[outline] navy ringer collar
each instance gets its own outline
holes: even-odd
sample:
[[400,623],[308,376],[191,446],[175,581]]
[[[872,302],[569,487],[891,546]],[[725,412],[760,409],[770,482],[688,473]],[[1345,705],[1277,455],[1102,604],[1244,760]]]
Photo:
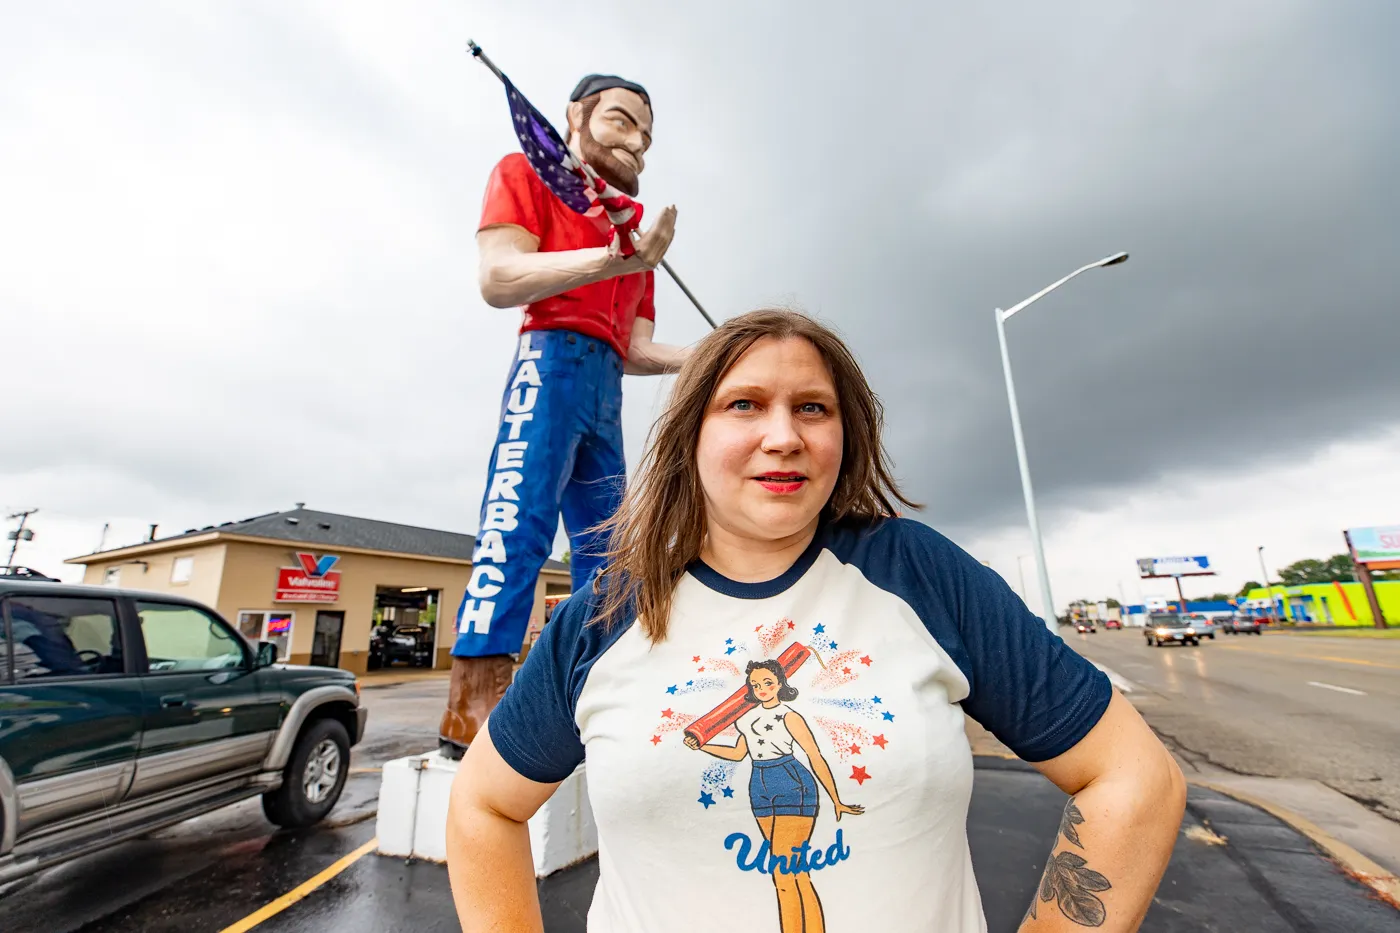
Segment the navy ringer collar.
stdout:
[[703,585],[726,596],[742,599],[764,599],[777,596],[794,586],[814,564],[823,548],[826,537],[826,528],[824,523],[819,528],[808,546],[791,567],[777,577],[767,581],[752,583],[739,582],[724,576],[698,558],[687,567],[687,571]]

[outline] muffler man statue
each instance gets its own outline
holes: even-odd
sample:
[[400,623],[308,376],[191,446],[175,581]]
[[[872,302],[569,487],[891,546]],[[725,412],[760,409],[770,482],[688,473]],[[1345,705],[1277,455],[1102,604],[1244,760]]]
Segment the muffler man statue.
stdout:
[[610,221],[607,209],[633,203],[652,138],[653,110],[643,86],[612,75],[586,76],[572,92],[567,110],[568,150],[605,184],[606,191],[589,193],[593,204],[584,214],[564,202],[541,177],[557,171],[527,132],[529,105],[507,84],[524,153],[509,154],[496,165],[488,183],[477,236],[482,296],[493,308],[524,307],[518,344],[505,389],[497,438],[491,454],[470,583],[457,615],[450,696],[440,727],[441,750],[455,758],[471,743],[511,681],[514,657],[521,649],[534,603],[536,579],[551,550],[561,513],[570,539],[572,588],[583,585],[598,566],[605,544],[592,529],[613,514],[621,499],[626,475],[620,419],[622,374],[658,374],[677,370],[688,350],[654,342],[653,269],[660,263],[674,236],[676,209],[668,206],[652,227],[633,241]]

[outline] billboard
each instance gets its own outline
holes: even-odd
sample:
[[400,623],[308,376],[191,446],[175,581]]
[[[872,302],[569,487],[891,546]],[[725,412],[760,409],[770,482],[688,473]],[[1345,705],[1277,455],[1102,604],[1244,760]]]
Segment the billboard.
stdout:
[[1203,575],[1214,575],[1207,556],[1193,556],[1191,557],[1172,557],[1142,558],[1137,561],[1140,578],[1160,577],[1173,577]]
[[1385,561],[1400,561],[1400,525],[1392,525],[1350,529],[1346,532],[1354,552],[1355,559],[1362,563],[1369,563]]

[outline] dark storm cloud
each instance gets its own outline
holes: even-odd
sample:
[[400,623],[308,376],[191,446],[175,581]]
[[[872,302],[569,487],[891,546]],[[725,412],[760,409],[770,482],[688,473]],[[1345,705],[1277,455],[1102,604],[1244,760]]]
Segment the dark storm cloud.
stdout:
[[[627,74],[648,85],[661,113],[641,192],[648,205],[681,208],[672,263],[720,317],[768,302],[797,302],[846,332],[886,402],[898,469],[935,524],[984,530],[1018,517],[1019,493],[992,315],[1081,264],[1126,248],[1129,264],[1088,274],[1012,321],[1008,329],[1038,495],[1050,509],[1100,505],[1175,470],[1236,471],[1300,456],[1393,419],[1397,385],[1400,121],[1394,102],[1400,9],[1388,2],[1107,4],[720,4],[699,8],[559,2],[466,13],[454,3],[376,18],[375,5],[128,6],[105,20],[82,4],[8,11],[0,48],[27,80],[0,87],[0,120],[26,127],[19,144],[0,154],[13,195],[41,183],[44,196],[0,219],[14,265],[0,285],[6,335],[32,338],[17,408],[0,434],[0,482],[78,468],[107,476],[124,501],[104,503],[100,481],[72,493],[73,513],[175,510],[215,522],[287,505],[294,498],[356,514],[473,530],[514,318],[477,301],[472,233],[489,166],[514,145],[500,87],[462,52],[468,34],[480,41],[543,111],[557,120],[576,78],[591,71]],[[660,338],[693,341],[704,326],[669,283],[658,282]],[[628,379],[627,442],[634,461],[663,382]]]
[[991,308],[1007,307],[1082,264],[1127,248],[1129,264],[1087,274],[1010,322],[1009,337],[1038,494],[1050,507],[1095,505],[1174,468],[1229,470],[1306,455],[1328,439],[1369,431],[1395,419],[1385,400],[1400,397],[1400,316],[1396,312],[1400,136],[1393,96],[1400,70],[1383,37],[1400,35],[1400,9],[1388,4],[1180,4],[1132,13],[1100,5],[1029,5],[988,10],[909,8],[844,23],[817,15],[765,21],[760,43],[718,31],[705,38],[729,47],[726,88],[753,110],[734,137],[771,191],[762,203],[773,214],[743,218],[750,252],[778,256],[777,268],[744,271],[746,278],[794,282],[800,301],[839,324],[855,345],[890,409],[891,441],[902,473],[939,523],[968,524],[1015,514],[1019,493]]

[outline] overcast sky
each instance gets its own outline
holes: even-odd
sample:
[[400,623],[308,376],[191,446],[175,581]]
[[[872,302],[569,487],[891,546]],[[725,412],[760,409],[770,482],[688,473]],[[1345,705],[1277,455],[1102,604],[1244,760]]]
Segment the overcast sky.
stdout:
[[[718,317],[776,301],[805,307],[843,330],[888,406],[890,447],[909,492],[929,505],[923,516],[1020,585],[1016,557],[1029,551],[992,315],[1082,264],[1127,249],[1130,263],[1084,276],[1009,323],[1009,336],[1057,601],[1168,591],[1133,579],[1137,556],[1208,553],[1223,570],[1196,593],[1258,577],[1255,546],[1276,566],[1341,550],[1341,527],[1399,521],[1400,275],[1400,110],[1394,106],[1400,7],[1390,1],[938,4],[720,3],[699,7],[620,2],[413,3],[46,3],[0,7],[0,329],[7,402],[0,432],[0,508],[40,507],[16,562],[75,576],[60,560],[94,550],[105,522],[110,546],[136,541],[153,522],[167,533],[293,506],[474,532],[517,313],[487,308],[476,292],[474,234],[487,173],[515,142],[501,86],[463,51],[474,37],[545,114],[560,121],[570,87],[587,71],[616,72],[648,85],[657,111],[642,200],[679,206],[678,236],[668,258]],[[668,380],[629,377],[625,417],[629,458],[635,461]],[[674,286],[658,280],[658,338],[689,343],[705,326]]]

